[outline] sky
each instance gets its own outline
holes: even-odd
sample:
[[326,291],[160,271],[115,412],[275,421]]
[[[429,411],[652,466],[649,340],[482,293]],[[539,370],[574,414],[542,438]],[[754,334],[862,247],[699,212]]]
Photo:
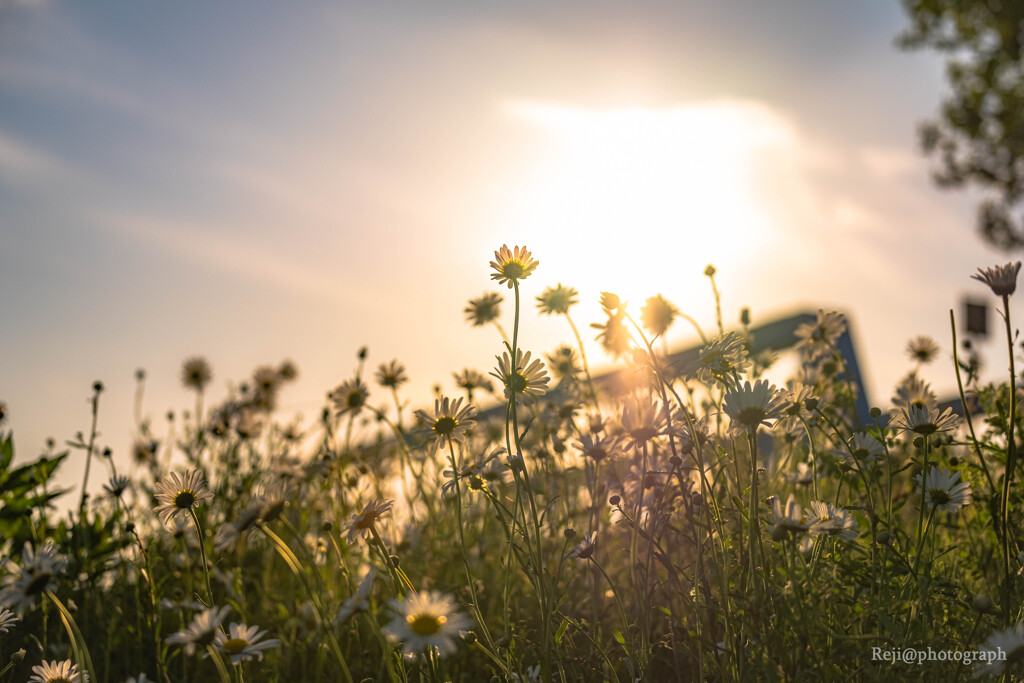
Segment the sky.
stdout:
[[[412,379],[404,394],[413,408],[429,404],[435,383],[454,395],[452,372],[470,366],[489,372],[502,346],[496,330],[465,324],[466,301],[496,288],[487,263],[502,244],[527,246],[541,265],[525,283],[521,344],[541,354],[572,338],[564,320],[536,316],[533,298],[557,282],[578,288],[582,302],[573,314],[582,328],[600,319],[599,292],[616,291],[637,311],[646,298],[660,293],[707,328],[714,327],[714,302],[703,267],[714,263],[727,325],[748,305],[755,325],[800,311],[834,308],[848,314],[872,403],[885,405],[897,380],[910,369],[904,346],[916,334],[932,335],[944,353],[924,374],[942,394],[953,391],[948,313],[968,294],[985,300],[987,291],[969,275],[1009,258],[984,246],[974,232],[974,199],[937,190],[916,144],[916,126],[936,113],[945,90],[942,63],[934,54],[900,52],[893,42],[907,22],[898,3],[805,0],[690,2],[361,3],[352,1],[167,3],[0,0],[0,349],[0,389],[20,461],[36,456],[49,436],[61,443],[88,429],[91,384],[101,379],[100,442],[125,461],[134,433],[135,369],[148,372],[144,410],[160,435],[167,410],[187,410],[193,398],[180,384],[181,363],[195,354],[208,357],[215,374],[208,401],[215,402],[259,365],[292,359],[301,375],[282,395],[279,419],[316,417],[328,391],[353,375],[358,348],[369,347],[368,368],[397,357]],[[694,343],[693,332],[678,323],[667,337],[675,349]],[[79,479],[84,459],[74,455],[62,470],[68,485]],[[585,329],[593,365],[611,366]],[[511,292],[503,288],[505,325],[511,324]],[[1006,364],[992,341],[992,368]]]

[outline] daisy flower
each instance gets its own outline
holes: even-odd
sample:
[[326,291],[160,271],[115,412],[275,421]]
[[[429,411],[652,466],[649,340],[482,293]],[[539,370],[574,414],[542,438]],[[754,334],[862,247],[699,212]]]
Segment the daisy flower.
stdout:
[[625,400],[621,420],[622,426],[629,438],[626,447],[636,448],[662,433],[667,423],[667,414],[664,408],[660,403],[643,400],[637,397]]
[[596,462],[600,462],[608,458],[612,458],[619,453],[620,436],[612,436],[598,437],[597,435],[583,434],[575,446],[581,450],[582,455],[591,459]]
[[380,518],[391,510],[394,501],[374,500],[367,504],[364,508],[362,513],[353,515],[350,521],[347,539],[349,543],[353,543],[359,538],[364,538],[370,531],[375,529],[375,524]]
[[798,326],[794,333],[799,340],[795,346],[797,350],[803,352],[812,360],[819,358],[835,347],[837,341],[846,329],[846,321],[840,313],[833,311],[818,310],[816,323],[805,323]]
[[[931,468],[923,479],[923,494],[927,503],[933,508],[947,512],[956,512],[960,508],[972,502],[972,489],[969,483],[960,480],[960,473],[936,468]],[[922,481],[922,477],[920,473],[915,477],[920,484]]]
[[335,624],[341,624],[347,621],[355,614],[361,612],[369,611],[370,607],[369,600],[377,574],[377,570],[371,567],[358,586],[354,594],[343,603],[339,608],[335,618]]
[[748,382],[727,391],[724,397],[724,410],[734,421],[752,431],[756,429],[760,424],[765,424],[781,415],[785,404],[785,398],[777,392],[775,386],[770,384],[767,380],[758,380],[753,386]]
[[461,371],[453,374],[456,385],[470,393],[476,389],[481,388],[487,391],[493,391],[493,383],[482,373],[476,369],[466,368]]
[[856,432],[850,440],[850,449],[854,458],[861,461],[871,461],[883,458],[885,457],[885,446],[874,436],[865,432]]
[[1024,622],[1018,622],[1014,627],[993,632],[979,648],[980,652],[986,653],[983,662],[980,658],[975,672],[978,677],[989,674],[1001,674],[1010,666],[1024,658]]
[[531,253],[524,247],[515,246],[514,250],[510,250],[507,245],[503,245],[500,250],[495,251],[495,261],[491,261],[490,265],[496,272],[491,274],[491,278],[501,284],[507,283],[507,288],[512,289],[515,283],[529,276],[538,266],[539,262],[533,259]]
[[225,606],[220,608],[208,608],[195,616],[187,628],[171,635],[166,638],[167,643],[172,644],[183,645],[187,655],[192,655],[197,647],[204,647],[214,644],[218,634],[222,635],[221,630],[222,619],[230,612],[230,607]]
[[15,614],[9,610],[5,609],[0,610],[0,632],[6,633],[13,626],[15,622],[20,621],[20,617],[15,616]]
[[396,358],[387,363],[382,363],[379,367],[376,374],[376,378],[379,384],[383,387],[396,389],[408,381],[405,367]]
[[925,336],[918,336],[908,342],[906,350],[910,360],[923,364],[927,364],[932,362],[940,351],[939,347],[931,337]]
[[596,544],[597,532],[593,531],[579,543],[569,550],[565,557],[569,558],[584,560],[589,559],[593,556],[596,549]]
[[730,332],[713,340],[702,347],[698,353],[698,358],[687,367],[687,376],[698,381],[708,384],[714,379],[724,383],[731,383],[733,379],[741,375],[750,364],[747,349],[743,338],[735,332]]
[[126,476],[122,475],[113,475],[108,483],[103,486],[104,490],[112,497],[120,498],[129,486],[130,482]]
[[954,414],[951,408],[947,407],[941,413],[936,409],[918,405],[913,405],[908,408],[902,408],[901,413],[893,421],[892,427],[900,431],[910,431],[923,436],[929,436],[936,433],[955,431],[960,425],[960,417]]
[[559,314],[567,314],[570,308],[578,303],[578,291],[571,287],[565,287],[560,283],[556,286],[547,288],[540,296],[536,297],[539,312],[546,315]]
[[854,540],[857,536],[857,522],[850,513],[829,503],[820,501],[812,501],[811,504],[813,516],[808,518],[811,522],[809,530],[812,535],[828,535],[837,537],[841,540]]
[[205,500],[213,499],[213,495],[208,489],[205,479],[199,470],[187,470],[182,478],[178,477],[177,473],[171,472],[163,481],[157,482],[155,496],[159,504],[155,509],[164,524],[180,513],[187,513]]
[[339,415],[349,412],[357,415],[366,404],[368,397],[368,389],[359,376],[354,379],[344,382],[337,387],[328,395]]
[[54,587],[54,579],[67,563],[66,556],[58,554],[52,541],[48,540],[38,548],[34,548],[31,542],[25,542],[23,549],[21,566],[11,560],[7,561],[6,567],[9,573],[3,580],[3,588],[0,592],[0,605],[11,609],[21,615],[25,609],[33,606],[37,597]]
[[181,378],[183,385],[187,388],[202,392],[207,384],[212,380],[212,371],[207,359],[200,357],[192,357],[185,361],[182,368]]
[[511,359],[507,351],[503,353],[502,357],[496,357],[498,361],[498,368],[490,374],[502,382],[505,388],[505,398],[509,400],[514,393],[518,400],[524,403],[530,403],[546,393],[548,389],[547,385],[550,380],[541,360],[535,358],[531,363],[531,352],[517,349],[515,368],[513,372]]
[[47,662],[32,668],[33,676],[29,679],[29,683],[79,683],[87,680],[86,674],[78,672],[77,666],[72,664],[71,660],[66,660],[62,662],[53,661]]
[[[468,464],[461,453],[457,463],[459,478],[471,491],[489,491],[491,486],[503,483],[507,469],[501,463],[499,456],[505,453],[505,448],[498,448],[482,459]],[[442,494],[451,495],[455,493],[456,480],[455,471],[450,468],[443,471],[443,475],[447,480],[442,487]]]
[[995,266],[985,269],[978,268],[978,273],[970,277],[989,286],[996,296],[1009,296],[1015,292],[1017,282],[1017,276],[1022,264],[1019,260],[1015,263],[1008,263],[1002,266]]
[[907,408],[916,405],[932,409],[937,407],[937,399],[929,384],[917,376],[916,370],[905,376],[896,387],[896,392],[892,399],[893,404],[898,408]]
[[465,432],[476,424],[474,418],[476,410],[472,405],[461,406],[463,398],[452,399],[445,397],[440,399],[436,399],[433,415],[424,410],[419,410],[414,413],[433,433],[437,440],[439,447],[444,448],[451,442],[465,442]]
[[231,623],[227,634],[218,630],[214,637],[214,643],[222,652],[230,657],[232,664],[236,664],[252,659],[263,660],[263,650],[280,645],[279,639],[262,640],[266,634],[267,630],[259,630],[259,626],[248,626],[244,624]]
[[451,596],[435,591],[426,591],[408,594],[403,601],[392,600],[391,605],[396,614],[395,618],[382,629],[392,641],[403,642],[403,652],[407,655],[418,654],[430,648],[442,656],[453,654],[457,648],[456,644],[460,631],[466,630],[473,624],[470,619],[456,610],[456,603]]
[[579,368],[576,363],[575,352],[572,348],[566,345],[561,345],[555,351],[547,356],[548,366],[556,378],[575,377],[579,372]]
[[470,299],[467,306],[464,310],[467,322],[470,322],[474,326],[482,326],[497,319],[500,315],[500,305],[503,300],[502,294],[494,292],[489,292],[476,299]]
[[656,336],[663,335],[671,325],[679,312],[677,308],[659,294],[654,297],[648,298],[641,310],[641,322],[644,328]]
[[810,526],[803,521],[802,508],[796,501],[794,495],[790,493],[784,505],[779,497],[771,496],[771,510],[768,529],[773,538],[780,541],[788,533],[802,533],[807,531]]

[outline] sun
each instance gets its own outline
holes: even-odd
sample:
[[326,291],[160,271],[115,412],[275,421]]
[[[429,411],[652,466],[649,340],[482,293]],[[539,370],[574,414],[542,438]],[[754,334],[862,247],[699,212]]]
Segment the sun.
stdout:
[[707,287],[702,275],[705,265],[749,267],[749,261],[778,241],[778,222],[757,182],[759,173],[770,172],[765,160],[792,145],[792,129],[788,122],[765,106],[745,101],[719,101],[663,107],[587,108],[548,103],[517,101],[505,103],[504,112],[511,118],[532,127],[544,138],[543,153],[511,187],[502,228],[537,250],[542,245],[548,262],[558,261],[560,278],[583,291],[613,290],[625,298],[639,301],[673,285],[679,292],[693,286]]

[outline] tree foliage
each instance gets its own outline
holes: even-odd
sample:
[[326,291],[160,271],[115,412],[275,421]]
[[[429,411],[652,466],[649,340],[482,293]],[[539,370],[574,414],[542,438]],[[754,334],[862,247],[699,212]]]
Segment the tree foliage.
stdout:
[[986,241],[1007,251],[1024,247],[1024,3],[1020,0],[902,0],[912,25],[899,37],[899,45],[909,49],[930,47],[947,56],[947,79],[952,92],[942,104],[940,117],[920,126],[920,141],[924,151],[939,161],[934,177],[939,186],[957,188],[974,187],[981,190],[984,196],[979,207],[979,230]]

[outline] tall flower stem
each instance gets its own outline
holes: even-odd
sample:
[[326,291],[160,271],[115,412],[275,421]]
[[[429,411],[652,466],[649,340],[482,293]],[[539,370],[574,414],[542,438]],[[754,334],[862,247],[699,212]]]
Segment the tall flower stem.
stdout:
[[1003,527],[1002,541],[1003,545],[1004,582],[1003,611],[1004,620],[1009,621],[1013,579],[1010,569],[1010,541],[1011,527],[1008,517],[1009,494],[1016,467],[1015,429],[1016,413],[1015,368],[1013,345],[1013,337],[1010,319],[1009,304],[1009,294],[1002,294],[1003,316],[1006,330],[1009,361],[1010,385],[1009,389],[1010,409],[1007,437],[1007,461],[1001,503],[1001,516]]
[[196,530],[202,558],[205,579],[207,590],[208,607],[214,605],[213,598],[212,586],[210,580],[209,567],[205,547],[205,541],[199,520],[194,508],[188,508]]
[[91,424],[89,441],[87,447],[86,462],[83,479],[79,510],[79,518],[83,518],[87,497],[87,484],[89,476],[92,455],[95,448],[95,441],[97,434],[98,408],[99,396],[103,387],[98,383],[94,387],[94,393],[91,402],[92,423]]
[[[475,584],[470,567],[463,526],[460,473],[458,469],[452,440],[448,438],[449,456],[455,485],[456,497],[456,519],[465,572],[471,595],[473,613],[486,641],[488,649],[492,652],[497,651],[481,610]],[[503,663],[502,668],[504,672],[509,673]]]

